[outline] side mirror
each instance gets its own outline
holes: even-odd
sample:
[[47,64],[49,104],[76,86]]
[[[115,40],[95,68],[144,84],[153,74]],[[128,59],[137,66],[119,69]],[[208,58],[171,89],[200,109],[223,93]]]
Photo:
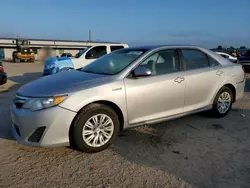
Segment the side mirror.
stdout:
[[141,77],[150,76],[152,74],[151,70],[145,67],[140,66],[136,68],[135,68],[133,72],[133,75],[137,77]]

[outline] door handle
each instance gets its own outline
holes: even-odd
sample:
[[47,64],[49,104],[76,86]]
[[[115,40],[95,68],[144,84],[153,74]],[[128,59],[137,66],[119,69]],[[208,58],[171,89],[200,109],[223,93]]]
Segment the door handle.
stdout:
[[216,72],[216,76],[217,75],[219,76],[223,74],[223,71],[219,70]]
[[177,77],[174,81],[178,83],[180,83],[186,79],[182,77]]

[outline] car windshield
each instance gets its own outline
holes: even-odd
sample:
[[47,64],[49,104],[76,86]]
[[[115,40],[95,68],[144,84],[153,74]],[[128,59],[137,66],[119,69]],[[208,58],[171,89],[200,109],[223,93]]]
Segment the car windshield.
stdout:
[[121,49],[123,50],[118,50],[104,56],[98,59],[86,66],[80,69],[80,71],[88,72],[93,73],[99,74],[114,75],[122,71],[134,61],[147,51],[146,49]]
[[77,58],[81,57],[81,55],[87,51],[90,47],[88,47],[78,52],[75,56],[75,58]]

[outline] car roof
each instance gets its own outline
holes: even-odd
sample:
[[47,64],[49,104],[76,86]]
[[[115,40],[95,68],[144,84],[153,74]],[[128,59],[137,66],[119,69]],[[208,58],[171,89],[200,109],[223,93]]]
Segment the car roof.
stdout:
[[183,48],[187,47],[192,48],[201,48],[200,46],[194,45],[177,44],[176,44],[170,44],[166,45],[150,45],[138,46],[128,47],[131,49],[135,49],[140,50],[138,49],[147,50],[152,50],[160,48]]

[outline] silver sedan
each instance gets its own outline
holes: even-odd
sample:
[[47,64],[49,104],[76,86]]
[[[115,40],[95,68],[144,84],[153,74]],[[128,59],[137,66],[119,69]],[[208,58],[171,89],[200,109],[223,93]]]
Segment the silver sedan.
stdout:
[[120,131],[137,126],[155,123],[203,111],[209,111],[214,117],[221,118],[229,113],[233,103],[244,96],[245,74],[241,65],[233,63],[211,51],[197,46],[183,46],[170,45],[168,46],[150,46],[129,48],[115,51],[78,70],[73,70],[41,78],[25,85],[18,90],[11,106],[11,114],[13,122],[13,132],[17,140],[21,144],[46,147],[65,146],[71,145],[80,151],[89,152],[96,152],[106,149],[114,140]]

